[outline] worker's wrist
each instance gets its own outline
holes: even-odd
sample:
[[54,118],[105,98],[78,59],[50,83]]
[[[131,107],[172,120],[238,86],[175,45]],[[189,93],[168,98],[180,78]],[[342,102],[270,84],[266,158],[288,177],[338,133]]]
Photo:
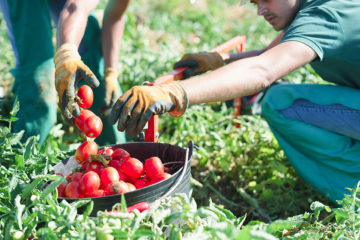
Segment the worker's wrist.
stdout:
[[105,82],[111,81],[113,82],[117,81],[119,73],[118,72],[115,68],[109,67],[107,68],[106,68],[104,72],[104,76]]
[[172,98],[175,104],[176,105],[174,110],[170,112],[169,112],[172,116],[179,117],[183,115],[187,108],[189,103],[187,91],[185,89],[181,84],[180,81],[174,81],[167,85],[168,88],[171,95],[170,97]]
[[230,59],[230,55],[227,53],[221,53],[220,55],[222,59],[223,63],[223,65],[226,65]]
[[78,48],[77,48],[76,44],[72,43],[64,43],[58,48],[54,57],[54,59],[55,67],[60,66],[65,62],[70,61],[74,61],[81,60],[81,58],[78,52]]

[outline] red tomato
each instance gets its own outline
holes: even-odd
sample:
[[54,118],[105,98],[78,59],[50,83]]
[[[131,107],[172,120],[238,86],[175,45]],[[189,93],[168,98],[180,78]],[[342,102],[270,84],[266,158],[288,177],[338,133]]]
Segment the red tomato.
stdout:
[[136,188],[132,183],[126,182],[125,182],[128,186],[129,192],[136,190]]
[[143,163],[139,160],[135,158],[129,158],[129,159],[124,161],[122,164],[121,170],[128,176],[135,179],[141,177],[144,173],[144,167]]
[[115,168],[111,167],[108,167],[104,168],[100,175],[101,181],[105,187],[106,188],[110,183],[119,181],[119,176],[118,172]]
[[58,197],[65,197],[65,192],[66,184],[62,184],[64,183],[60,184],[57,188],[58,192]]
[[100,189],[96,190],[92,192],[88,193],[85,193],[85,197],[91,198],[96,197],[101,197],[105,196],[105,191],[103,189]]
[[127,176],[127,175],[120,171],[118,171],[119,175],[119,180],[121,180],[127,182],[129,180]]
[[120,148],[113,150],[112,159],[115,160],[120,160],[121,162],[129,159],[130,158],[130,154],[125,150],[121,148]]
[[151,178],[158,174],[163,173],[164,173],[164,166],[160,158],[155,156],[150,158],[149,158],[145,160],[144,168],[145,166],[146,175],[150,177]]
[[85,120],[84,125],[84,130],[83,130],[86,136],[90,138],[95,138],[99,136],[102,131],[103,127],[103,125],[102,121],[99,116],[94,115],[92,116],[90,116]]
[[65,189],[65,197],[68,198],[83,198],[83,195],[80,190],[80,186],[79,182],[72,182],[68,183]]
[[[140,202],[131,206],[127,207],[127,212],[130,213],[131,213],[136,209],[140,212],[142,212],[146,210],[150,209],[150,204],[147,202]],[[121,210],[114,210],[112,211],[108,211],[111,213],[121,213]]]
[[130,213],[134,211],[136,209],[140,211],[138,212],[142,212],[149,209],[150,208],[150,204],[147,202],[140,202],[131,206],[127,207],[127,212]]
[[119,160],[112,160],[107,164],[110,166],[118,170],[118,172],[121,168],[121,161]]
[[101,162],[97,161],[91,161],[93,162],[89,162],[86,166],[85,172],[93,171],[97,173],[100,177],[101,171],[105,168],[104,166]]
[[75,125],[82,131],[84,131],[84,125],[85,121],[88,117],[96,115],[91,111],[86,109],[81,109],[80,114],[79,116],[74,118]]
[[106,156],[110,156],[111,157],[113,153],[113,149],[106,147],[104,150],[103,154]]
[[156,183],[171,177],[172,175],[168,173],[161,173],[157,175],[152,178],[151,179],[149,185]]
[[98,151],[98,145],[93,141],[85,141],[78,147],[75,153],[75,157],[76,161],[80,164],[84,164],[87,163],[90,154],[96,155]]
[[73,174],[72,175],[70,179],[70,182],[80,182],[81,178],[82,178],[83,174],[82,172],[76,172]]
[[77,95],[79,98],[79,99],[78,103],[79,107],[84,108],[90,108],[93,103],[94,96],[93,93],[92,88],[87,85],[82,85],[78,90]]
[[140,189],[145,187],[149,184],[149,180],[148,180],[145,178],[140,178],[136,180],[134,184],[134,186],[137,188],[135,189]]
[[71,181],[72,173],[69,173],[67,177],[66,178],[67,182],[70,182]]
[[117,181],[109,184],[106,189],[105,192],[109,195],[119,194],[129,192],[129,187],[126,182],[121,181]]
[[80,190],[84,193],[89,193],[99,189],[100,185],[100,179],[99,175],[96,172],[92,171],[88,171],[90,172],[85,173],[81,179],[80,182]]

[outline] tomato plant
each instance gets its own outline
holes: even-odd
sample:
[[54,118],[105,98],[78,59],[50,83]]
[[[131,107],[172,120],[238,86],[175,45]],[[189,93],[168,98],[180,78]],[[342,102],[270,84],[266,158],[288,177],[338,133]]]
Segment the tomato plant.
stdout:
[[93,171],[88,171],[90,172],[86,172],[82,177],[80,181],[80,190],[84,193],[88,193],[92,192],[96,190],[100,187],[100,179],[99,175],[95,172]]
[[88,108],[92,106],[94,97],[92,89],[88,85],[84,85],[79,88],[77,94],[78,98],[78,102],[79,107],[84,108]]
[[93,154],[93,155],[97,154],[98,150],[98,145],[93,141],[85,141],[78,147],[75,153],[75,158],[78,163],[83,165],[83,164],[87,163],[89,156]]
[[103,128],[103,124],[101,118],[95,115],[92,116],[89,116],[85,121],[83,130],[86,136],[90,138],[95,138],[99,136]]
[[141,177],[144,173],[144,167],[143,163],[139,160],[135,158],[128,158],[130,159],[126,160],[122,163],[121,170],[128,176],[135,179]]
[[144,164],[146,175],[150,177],[150,178],[153,177],[158,174],[163,173],[164,173],[164,166],[160,158],[155,156],[150,158],[149,158],[145,160],[145,164]]
[[84,126],[85,120],[91,116],[92,116],[96,115],[90,110],[86,109],[81,109],[80,114],[79,116],[74,118],[74,122],[77,127],[82,131],[84,131]]

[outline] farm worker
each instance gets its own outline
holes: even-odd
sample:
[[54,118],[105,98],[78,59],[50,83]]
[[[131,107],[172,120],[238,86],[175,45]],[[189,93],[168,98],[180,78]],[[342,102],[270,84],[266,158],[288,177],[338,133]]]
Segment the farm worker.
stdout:
[[[276,80],[309,63],[322,78],[333,84],[278,84],[268,90],[262,102],[262,113],[289,160],[300,176],[333,201],[339,200],[349,193],[345,188],[353,188],[360,179],[360,24],[354,24],[360,22],[360,2],[349,0],[323,1],[301,0],[252,0],[251,2],[257,5],[257,13],[270,23],[275,30],[281,31],[269,48],[230,55],[220,55],[216,53],[200,53],[184,56],[175,66],[188,66],[192,69],[188,75],[213,70],[198,76],[194,76],[180,82],[175,82],[158,86],[135,86],[123,94],[113,107],[110,118],[112,123],[117,123],[119,131],[139,132],[152,115],[168,112],[174,116],[181,116],[189,105],[218,101],[223,101],[253,94],[269,86]],[[227,63],[224,67],[223,62]]]
[[[103,21],[103,30],[101,30],[95,16],[91,12],[96,6],[98,1],[34,0],[30,1],[24,0],[0,0],[0,5],[8,30],[8,36],[12,46],[16,60],[16,67],[12,72],[15,78],[12,89],[20,104],[20,110],[16,116],[20,119],[13,124],[13,132],[24,130],[23,142],[30,136],[40,135],[40,143],[43,143],[52,127],[56,123],[57,117],[56,110],[57,100],[54,76],[55,71],[53,59],[54,55],[54,49],[52,38],[52,28],[51,21],[60,28],[58,32],[68,31],[59,37],[61,41],[65,40],[69,42],[74,41],[84,62],[101,82],[100,87],[94,90],[95,100],[91,110],[102,117],[104,125],[103,132],[96,140],[99,144],[125,142],[125,134],[117,132],[115,127],[110,125],[101,110],[106,110],[111,104],[111,100],[120,95],[121,91],[117,81],[117,59],[124,27],[123,14],[131,0],[119,1],[109,1]],[[76,26],[73,22],[76,17]],[[64,7],[64,11],[60,14]]]
[[100,1],[98,0],[67,0],[59,18],[57,29],[56,40],[57,50],[54,58],[55,70],[55,85],[59,99],[59,106],[63,115],[66,119],[70,120],[79,115],[80,111],[79,106],[74,101],[76,94],[76,88],[79,81],[86,83],[95,88],[94,95],[95,99],[92,109],[94,113],[101,116],[104,127],[100,136],[95,139],[99,144],[120,143],[125,142],[125,134],[116,132],[116,127],[109,125],[109,115],[111,107],[115,102],[118,97],[122,93],[118,81],[118,73],[117,69],[119,52],[124,29],[124,14],[131,0],[109,0],[105,10],[101,30],[95,17],[91,15]]

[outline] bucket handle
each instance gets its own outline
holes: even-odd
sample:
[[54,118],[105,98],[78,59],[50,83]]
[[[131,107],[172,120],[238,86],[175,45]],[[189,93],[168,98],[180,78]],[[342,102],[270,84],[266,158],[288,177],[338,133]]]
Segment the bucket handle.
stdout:
[[187,147],[186,152],[184,166],[183,168],[180,176],[174,185],[170,188],[168,192],[166,192],[163,196],[158,199],[161,200],[169,196],[176,188],[179,185],[183,178],[186,172],[189,159],[189,152],[192,157],[192,155],[194,147],[193,141],[190,140],[188,143],[188,149]]

